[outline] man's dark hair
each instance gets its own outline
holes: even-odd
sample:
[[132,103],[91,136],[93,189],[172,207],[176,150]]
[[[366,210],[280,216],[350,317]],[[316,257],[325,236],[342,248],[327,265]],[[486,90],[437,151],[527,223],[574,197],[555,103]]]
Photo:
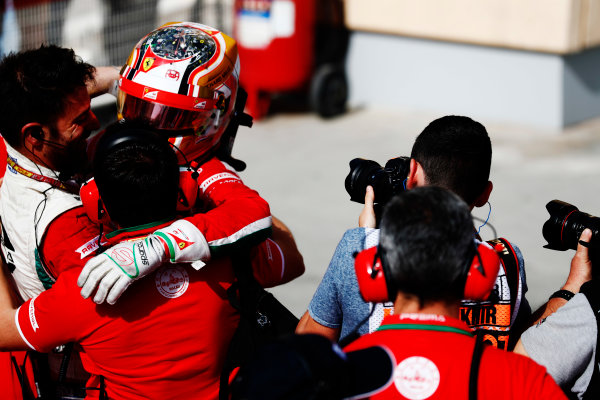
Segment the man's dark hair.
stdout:
[[26,123],[33,122],[53,126],[58,117],[64,113],[67,97],[80,87],[85,87],[86,83],[93,80],[95,69],[92,65],[85,63],[76,55],[72,49],[61,48],[53,45],[47,46],[43,45],[38,49],[9,54],[0,61],[0,132],[9,144],[14,147],[18,147],[20,143],[20,130]]
[[484,190],[489,179],[492,151],[490,138],[484,126],[478,122],[463,116],[445,116],[430,123],[417,138],[412,149],[411,157],[420,163],[425,173],[426,183],[447,188],[460,196],[471,206],[477,198]]
[[382,217],[380,239],[380,252],[387,262],[394,287],[399,291],[417,296],[422,304],[432,301],[459,301],[463,296],[468,261],[475,255],[474,233],[471,215],[468,206],[459,197],[445,189],[433,186],[427,186],[404,192],[392,199],[386,206]]
[[179,169],[176,156],[168,141],[150,128],[139,124],[118,122],[109,126],[103,136],[98,142],[93,162],[94,168],[94,176],[101,197],[111,219],[122,227],[130,227],[172,218],[176,215],[176,210],[179,182]]

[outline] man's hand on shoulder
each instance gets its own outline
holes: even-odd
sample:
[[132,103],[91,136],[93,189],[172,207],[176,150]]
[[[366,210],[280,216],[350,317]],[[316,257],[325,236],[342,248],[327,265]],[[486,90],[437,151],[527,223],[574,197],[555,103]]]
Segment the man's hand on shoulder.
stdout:
[[115,245],[103,253],[88,261],[79,276],[77,283],[81,290],[82,297],[87,298],[96,290],[93,300],[97,305],[105,301],[113,305],[131,283],[149,274],[166,262],[177,263],[191,263],[198,270],[210,257],[209,248],[205,238],[199,230],[186,220],[179,220],[165,228],[160,229],[143,239],[132,241],[126,241]]

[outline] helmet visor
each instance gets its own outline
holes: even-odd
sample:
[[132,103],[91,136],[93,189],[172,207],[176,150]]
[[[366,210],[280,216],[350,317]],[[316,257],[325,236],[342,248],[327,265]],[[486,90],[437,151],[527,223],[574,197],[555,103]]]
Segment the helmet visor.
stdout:
[[[174,131],[188,131],[187,134],[202,134],[211,124],[213,120],[213,112],[206,110],[186,110],[165,105],[151,102],[138,98],[123,91],[120,89],[117,97],[117,110],[119,119],[134,120],[141,120],[149,124],[156,129]],[[181,136],[183,132],[173,132],[173,136]]]

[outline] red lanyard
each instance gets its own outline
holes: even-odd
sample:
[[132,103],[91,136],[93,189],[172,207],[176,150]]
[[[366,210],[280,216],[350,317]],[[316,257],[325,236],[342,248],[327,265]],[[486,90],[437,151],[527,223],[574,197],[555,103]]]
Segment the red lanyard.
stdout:
[[15,170],[18,173],[24,176],[37,181],[47,183],[53,186],[61,189],[71,193],[77,193],[77,189],[72,185],[68,185],[60,181],[60,180],[44,176],[30,171],[22,167],[15,162],[11,157],[7,157],[7,162],[11,168]]

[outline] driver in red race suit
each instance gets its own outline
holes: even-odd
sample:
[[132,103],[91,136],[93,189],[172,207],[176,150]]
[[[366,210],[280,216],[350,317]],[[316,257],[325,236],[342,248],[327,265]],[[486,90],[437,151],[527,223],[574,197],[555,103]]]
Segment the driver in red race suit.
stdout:
[[[6,296],[0,298],[0,320],[5,328],[0,336],[0,349],[28,348],[48,352],[56,345],[71,341],[81,344],[83,365],[92,375],[87,385],[87,398],[136,399],[180,399],[185,398],[216,399],[218,395],[220,372],[229,343],[240,317],[227,298],[227,290],[235,280],[229,257],[214,257],[199,271],[181,264],[167,264],[133,285],[114,306],[95,303],[80,296],[77,280],[83,261],[62,272],[52,288],[27,301],[16,311],[8,304]],[[134,252],[143,240],[170,227],[175,218],[179,172],[175,156],[165,138],[119,124],[109,128],[99,144],[99,148],[106,148],[101,157],[94,161],[94,175],[101,201],[112,223],[116,223],[119,229],[104,236],[104,243],[117,250],[108,257],[130,259],[131,263],[121,263],[125,273],[132,274],[146,260],[144,253],[133,263]],[[286,260],[278,244],[269,239],[251,249],[250,260],[256,279],[264,286],[281,283],[298,275],[301,264],[292,263],[287,271],[283,269]],[[276,224],[274,238],[289,241],[291,237]],[[127,141],[113,141],[111,145],[102,146],[123,133]],[[141,204],[135,211],[130,208],[135,204]]]

